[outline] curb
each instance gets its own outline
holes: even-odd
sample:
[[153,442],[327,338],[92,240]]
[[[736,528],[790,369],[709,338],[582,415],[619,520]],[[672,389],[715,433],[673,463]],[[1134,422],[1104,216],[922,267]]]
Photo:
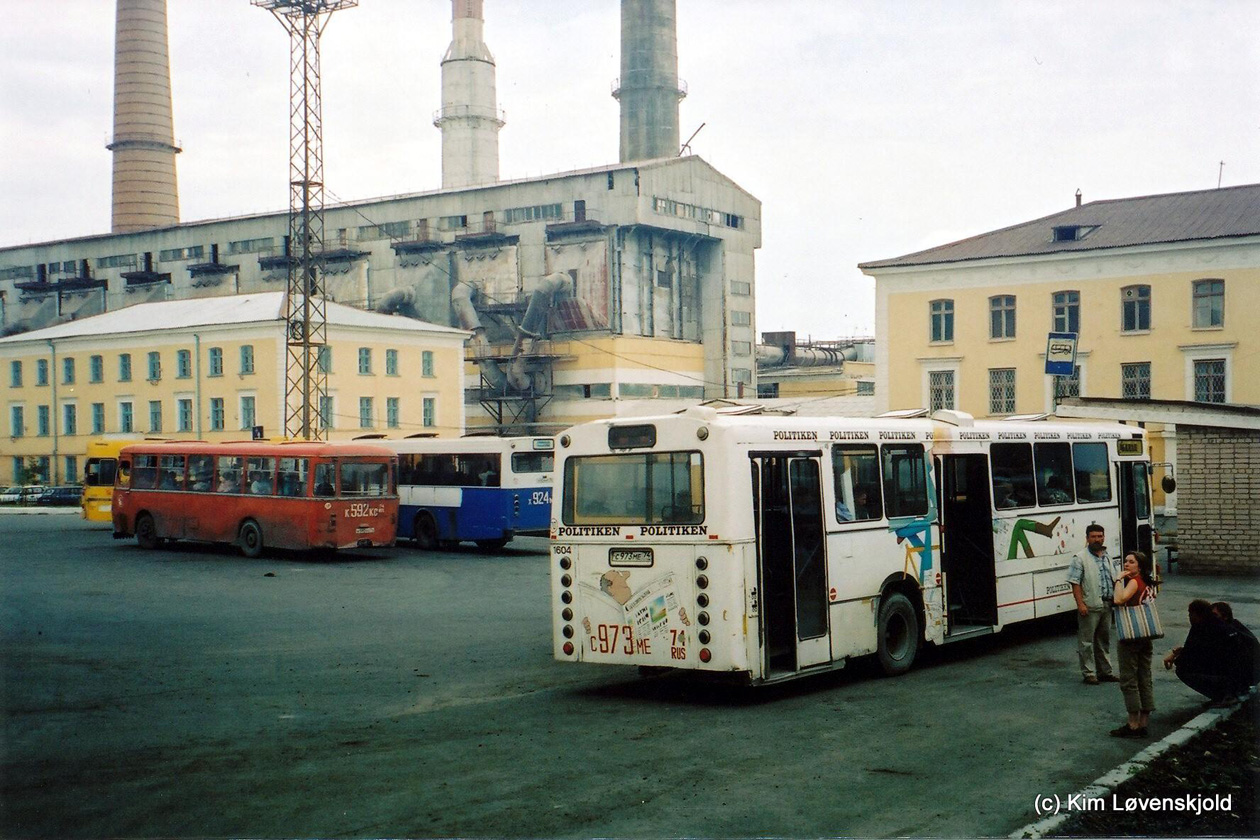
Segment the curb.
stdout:
[[[1254,688],[1226,706],[1206,710],[1163,739],[1148,746],[1127,762],[1100,777],[1070,797],[1081,800],[1104,796],[1143,770],[1155,759],[1171,748],[1184,743],[1200,733],[1208,731],[1235,713],[1246,699],[1252,696]],[[1033,840],[1049,836],[1062,824],[1075,815],[1075,811],[1065,810],[1013,831],[1008,837]]]

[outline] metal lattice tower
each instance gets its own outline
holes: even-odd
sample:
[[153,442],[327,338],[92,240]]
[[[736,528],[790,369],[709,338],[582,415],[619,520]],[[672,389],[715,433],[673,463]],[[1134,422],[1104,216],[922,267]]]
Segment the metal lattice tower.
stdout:
[[309,439],[327,439],[327,425],[319,420],[321,399],[327,396],[327,374],[319,360],[326,343],[326,305],[320,276],[325,247],[321,93],[319,40],[333,12],[356,6],[359,0],[251,0],[252,5],[270,10],[290,35],[290,192],[288,248],[288,292],[286,296],[287,349],[285,416],[285,435]]

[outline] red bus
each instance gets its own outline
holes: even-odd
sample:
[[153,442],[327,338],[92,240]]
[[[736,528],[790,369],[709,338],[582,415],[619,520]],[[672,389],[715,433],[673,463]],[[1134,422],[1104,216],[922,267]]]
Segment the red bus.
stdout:
[[181,539],[234,544],[248,557],[258,557],[265,547],[303,550],[387,546],[394,544],[399,504],[396,485],[397,456],[382,447],[353,443],[293,442],[242,442],[215,444],[196,441],[144,442],[124,447],[119,455],[112,501],[114,538],[135,536],[140,547],[154,549],[164,541]]

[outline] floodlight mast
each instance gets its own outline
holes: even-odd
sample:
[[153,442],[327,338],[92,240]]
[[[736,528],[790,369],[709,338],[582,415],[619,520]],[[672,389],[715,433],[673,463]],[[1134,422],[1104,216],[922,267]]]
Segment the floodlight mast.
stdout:
[[327,394],[327,373],[321,357],[327,341],[326,304],[321,282],[322,266],[325,252],[321,90],[319,40],[333,12],[356,6],[359,0],[251,0],[251,4],[271,11],[290,35],[290,199],[288,233],[285,253],[288,275],[286,302],[286,361],[285,436],[306,439],[327,439],[331,418],[320,414]]

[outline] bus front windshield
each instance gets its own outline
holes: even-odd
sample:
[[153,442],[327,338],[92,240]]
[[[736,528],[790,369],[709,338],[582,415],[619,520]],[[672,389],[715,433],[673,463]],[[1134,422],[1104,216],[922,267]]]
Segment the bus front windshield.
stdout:
[[697,524],[704,521],[704,487],[702,455],[698,452],[674,452],[670,453],[631,453],[570,458],[565,464],[563,521],[567,524],[650,524],[664,523]]

